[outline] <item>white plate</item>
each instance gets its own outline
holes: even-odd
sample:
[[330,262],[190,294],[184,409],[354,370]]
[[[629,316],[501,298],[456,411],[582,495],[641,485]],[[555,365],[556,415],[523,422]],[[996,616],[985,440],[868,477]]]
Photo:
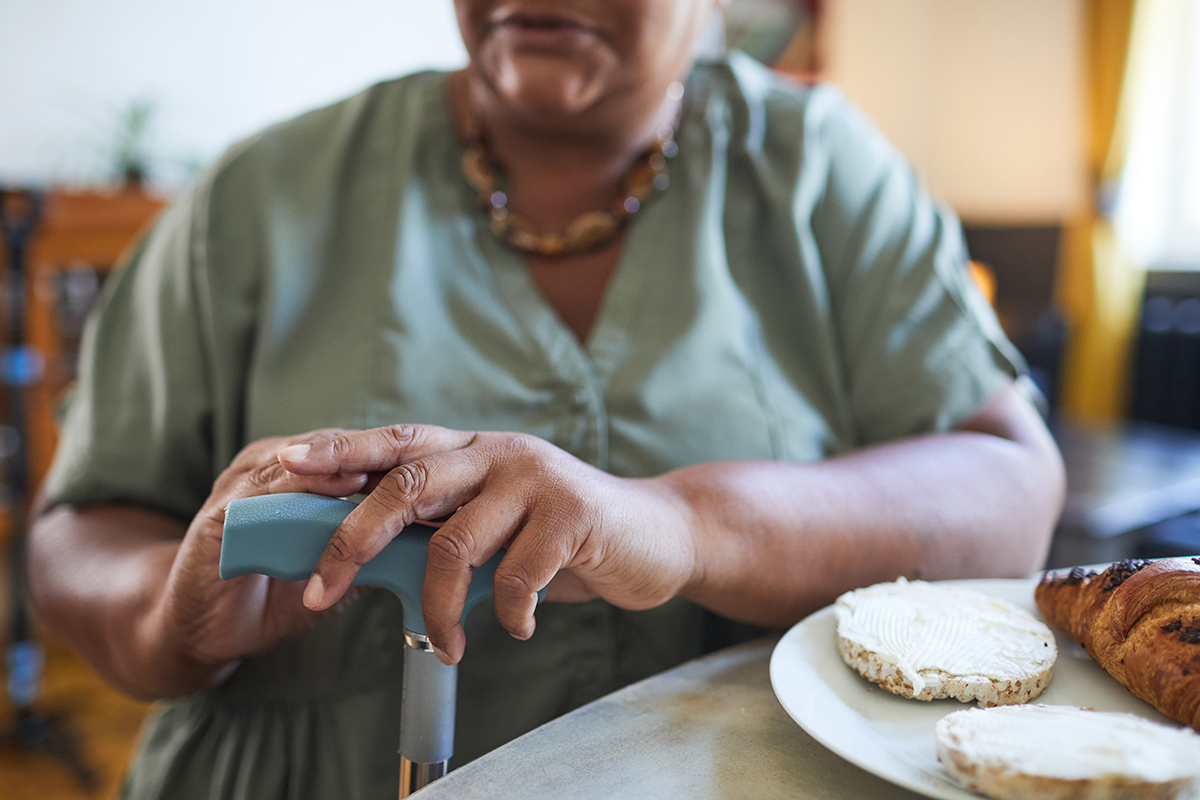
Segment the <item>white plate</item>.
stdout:
[[[773,651],[770,666],[771,685],[785,710],[804,730],[835,753],[881,778],[929,797],[951,800],[978,800],[978,796],[959,788],[940,766],[936,756],[935,725],[943,715],[969,707],[955,700],[917,701],[897,697],[861,677],[841,660],[835,641],[836,624],[832,606],[808,616],[785,634]],[[1125,712],[1179,727],[1147,704],[1134,696],[1088,657],[1076,643],[1056,632],[1059,652],[1050,686],[1033,702]],[[1007,600],[1041,618],[1032,600],[1036,580],[958,580],[944,583]]]

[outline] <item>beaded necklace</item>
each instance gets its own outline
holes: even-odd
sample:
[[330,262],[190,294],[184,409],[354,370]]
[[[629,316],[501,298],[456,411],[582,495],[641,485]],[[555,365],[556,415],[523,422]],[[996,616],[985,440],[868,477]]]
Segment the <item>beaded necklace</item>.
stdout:
[[[491,231],[505,244],[525,254],[549,258],[558,258],[603,248],[616,237],[634,214],[656,193],[666,189],[670,182],[667,172],[668,160],[679,151],[674,139],[682,107],[678,105],[672,119],[658,131],[656,141],[639,156],[624,178],[621,191],[608,209],[583,212],[560,232],[538,231],[509,207],[503,170],[488,150],[486,138],[477,121],[471,120],[462,161],[462,172],[477,193],[481,208],[488,217]],[[675,81],[668,87],[667,99],[677,104],[683,96],[683,85]]]

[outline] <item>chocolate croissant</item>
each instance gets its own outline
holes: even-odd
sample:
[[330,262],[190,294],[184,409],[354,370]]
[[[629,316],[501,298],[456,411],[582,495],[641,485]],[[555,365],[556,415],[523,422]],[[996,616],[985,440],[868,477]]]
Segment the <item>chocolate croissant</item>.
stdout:
[[1047,624],[1073,637],[1093,659],[1134,694],[1148,702],[1165,715],[1200,731],[1200,558],[1175,558],[1156,561],[1126,560],[1097,573],[1076,568],[1064,575],[1047,574],[1035,589],[1035,601]]

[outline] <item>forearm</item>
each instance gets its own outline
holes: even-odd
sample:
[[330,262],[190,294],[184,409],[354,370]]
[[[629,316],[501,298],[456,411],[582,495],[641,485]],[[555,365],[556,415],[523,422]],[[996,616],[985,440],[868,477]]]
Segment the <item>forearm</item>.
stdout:
[[789,625],[849,589],[902,576],[929,579],[1027,575],[1041,566],[1061,504],[1063,476],[1057,452],[1040,422],[1024,419],[1015,426],[990,426],[990,418],[981,418],[974,429],[889,443],[812,464],[749,462],[697,465],[661,477],[689,506],[696,540],[696,573],[683,595],[728,616],[767,625]]
[[29,560],[30,589],[39,620],[86,659],[110,683],[130,695],[145,699],[184,694],[206,684],[213,667],[191,664],[164,640],[162,620],[164,589],[186,528],[180,522],[160,514],[132,507],[110,506],[82,509],[61,506],[39,517],[30,531]]

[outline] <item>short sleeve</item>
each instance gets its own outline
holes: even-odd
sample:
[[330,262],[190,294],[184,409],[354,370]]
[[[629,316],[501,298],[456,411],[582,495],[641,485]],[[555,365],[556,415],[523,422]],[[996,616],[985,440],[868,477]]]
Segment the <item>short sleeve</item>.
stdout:
[[[235,170],[226,171],[227,162],[200,179],[194,189],[168,209],[108,282],[85,330],[81,347],[79,377],[64,403],[59,446],[44,489],[51,504],[129,503],[149,508],[188,521],[204,502],[218,473],[237,450],[241,381],[237,376],[246,362],[252,315],[248,281],[253,250],[242,220],[247,216],[237,203],[223,219],[210,216],[214,191],[246,195]],[[222,259],[223,250],[246,255]],[[215,253],[220,269],[212,268]]]
[[993,311],[968,277],[966,249],[959,224],[952,212],[935,203],[902,157],[836,89],[822,88],[812,93],[806,154],[812,154],[825,168],[825,186],[813,220],[826,271],[852,411],[863,444],[953,428],[969,420],[993,393],[1024,372],[1023,360],[1001,330]]

